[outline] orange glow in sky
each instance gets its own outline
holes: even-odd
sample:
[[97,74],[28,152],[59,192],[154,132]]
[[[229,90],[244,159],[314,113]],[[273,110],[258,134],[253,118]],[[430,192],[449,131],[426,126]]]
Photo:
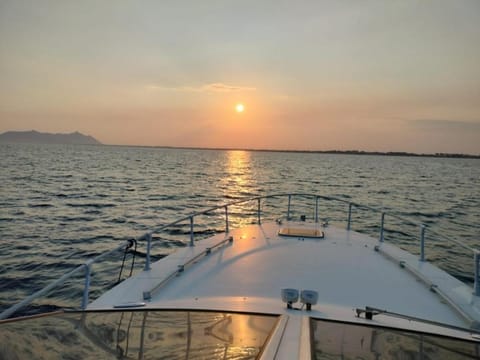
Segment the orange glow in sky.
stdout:
[[300,1],[295,7],[273,0],[249,1],[249,22],[241,15],[245,5],[228,1],[219,8],[215,3],[190,1],[188,8],[181,2],[130,2],[107,0],[96,3],[94,13],[86,2],[25,0],[1,2],[0,18],[0,132],[33,130],[55,133],[80,132],[94,137],[105,144],[291,150],[349,150],[480,154],[480,46],[480,0],[461,1],[437,0],[434,7],[430,2],[406,1],[360,2],[355,0],[337,1]]

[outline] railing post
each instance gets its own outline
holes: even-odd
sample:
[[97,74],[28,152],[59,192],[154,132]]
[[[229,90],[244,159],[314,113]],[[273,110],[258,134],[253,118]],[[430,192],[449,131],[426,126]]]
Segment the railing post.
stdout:
[[315,199],[316,200],[315,207],[315,221],[316,223],[320,222],[318,220],[318,204],[319,198],[317,195]]
[[18,303],[8,308],[0,313],[0,320],[5,319],[12,315],[19,310],[30,304],[34,300],[46,295],[50,293],[51,290],[62,284],[76,274],[86,272],[84,292],[83,293],[81,307],[88,307],[91,265],[96,262],[117,251],[124,248],[129,242],[126,242],[121,245],[109,251],[103,253],[74,268],[73,270],[64,274],[59,278],[52,282],[48,285],[28,296]]
[[147,243],[146,250],[146,261],[144,270],[147,271],[151,270],[150,263],[151,244],[152,240],[152,235],[151,233],[147,233],[146,236]]
[[352,207],[352,203],[349,203],[348,219],[347,226],[347,230],[350,230],[351,228],[351,219]]
[[425,234],[426,226],[423,224],[421,224],[421,229],[420,248],[420,261],[425,261]]
[[193,247],[194,245],[194,218],[193,216],[194,215],[190,216],[190,242],[189,246]]
[[84,289],[81,306],[82,310],[85,310],[88,304],[89,300],[89,289],[90,285],[91,269],[91,263],[86,263],[85,266],[85,280]]
[[477,249],[474,253],[474,277],[475,275],[474,282],[474,295],[476,296],[480,296],[480,253]]
[[228,233],[229,231],[229,221],[228,214],[229,216],[228,211],[228,206],[225,206],[225,232]]
[[262,199],[258,198],[258,203],[257,214],[258,224],[261,224],[261,200]]
[[384,224],[385,214],[386,213],[382,212],[381,217],[381,223],[380,238],[380,242],[384,242]]
[[288,201],[287,216],[287,221],[291,220],[290,219],[291,203],[291,194],[289,194],[288,197]]

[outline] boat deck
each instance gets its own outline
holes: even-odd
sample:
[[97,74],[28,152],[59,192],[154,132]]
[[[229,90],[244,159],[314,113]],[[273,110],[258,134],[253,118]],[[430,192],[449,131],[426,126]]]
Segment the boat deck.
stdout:
[[[369,306],[424,319],[465,327],[471,325],[441,297],[434,291],[428,281],[421,281],[411,268],[416,266],[420,270],[430,265],[416,260],[413,255],[384,243],[379,251],[375,251],[377,240],[355,232],[332,227],[321,229],[325,234],[324,239],[278,236],[279,229],[289,226],[315,228],[317,224],[295,223],[251,225],[229,233],[233,241],[227,241],[205,255],[205,250],[225,239],[224,234],[197,242],[194,247],[183,248],[154,264],[149,271],[144,271],[109,291],[89,305],[88,309],[105,309],[132,306],[144,302],[146,307],[168,309],[205,309],[280,314],[288,311],[281,299],[281,289],[286,288],[316,290],[319,295],[318,304],[313,307],[312,316],[328,317],[327,308],[341,308],[353,316],[353,309]],[[436,272],[429,275],[435,279],[435,289],[441,289],[444,283],[464,295],[468,303],[468,287],[441,270],[431,266]],[[390,258],[392,251],[396,257],[405,256],[406,266],[401,266]],[[475,306],[470,305],[468,311],[475,311]],[[184,270],[178,271],[185,263]]]

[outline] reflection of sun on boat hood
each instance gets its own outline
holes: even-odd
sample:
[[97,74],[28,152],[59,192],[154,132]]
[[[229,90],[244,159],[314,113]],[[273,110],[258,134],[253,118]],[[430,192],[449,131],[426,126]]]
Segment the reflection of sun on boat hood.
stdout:
[[[231,313],[208,311],[196,311],[135,310],[129,311],[56,312],[49,315],[7,321],[0,326],[0,338],[3,344],[0,353],[4,359],[15,354],[18,358],[53,357],[52,349],[57,358],[107,359],[130,358],[156,359],[250,359],[269,356],[268,346],[275,342],[276,334],[284,330],[285,322],[278,316],[243,313]],[[337,357],[368,358],[387,354],[391,357],[402,358],[421,349],[427,354],[434,354],[438,358],[471,358],[476,356],[478,342],[458,339],[447,339],[442,336],[367,325],[311,318],[308,323],[313,335],[306,345],[312,347],[311,358]]]
[[257,356],[278,321],[277,316],[213,312],[187,311],[106,311],[102,312],[78,312],[56,313],[50,316],[44,316],[5,323],[0,327],[0,336],[3,346],[0,351],[7,359],[10,354],[16,354],[22,358],[30,354],[41,355],[51,359],[51,349],[55,349],[56,357],[61,358],[68,358],[72,357],[85,359],[126,357],[138,359],[141,353],[143,358],[194,359],[198,358],[213,359],[220,354],[228,354],[228,358],[251,358]]

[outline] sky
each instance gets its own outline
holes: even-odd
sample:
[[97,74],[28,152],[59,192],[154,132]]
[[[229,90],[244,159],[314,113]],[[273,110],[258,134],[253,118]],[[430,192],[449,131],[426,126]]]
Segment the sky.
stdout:
[[[23,130],[62,133],[78,131],[93,136],[105,144],[264,149],[396,151],[423,153],[455,153],[480,154],[480,0],[324,1],[237,1],[55,0],[0,0],[0,131]],[[238,113],[235,107],[244,104],[244,112]]]

